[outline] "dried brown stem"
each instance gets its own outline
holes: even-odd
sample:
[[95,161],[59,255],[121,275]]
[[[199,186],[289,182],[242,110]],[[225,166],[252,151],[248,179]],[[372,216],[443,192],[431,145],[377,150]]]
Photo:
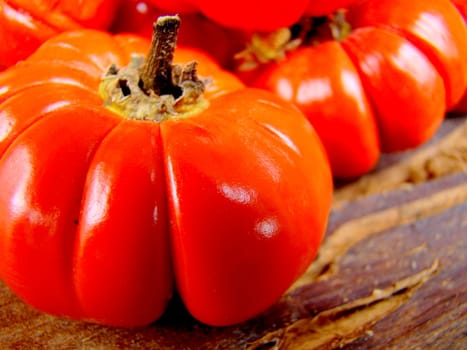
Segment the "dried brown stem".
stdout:
[[169,94],[174,95],[174,90],[177,90],[172,81],[172,63],[180,24],[180,20],[179,16],[163,16],[158,18],[154,26],[154,31],[150,51],[147,57],[141,73],[141,77],[142,89],[147,92],[152,91],[157,95],[164,95]]

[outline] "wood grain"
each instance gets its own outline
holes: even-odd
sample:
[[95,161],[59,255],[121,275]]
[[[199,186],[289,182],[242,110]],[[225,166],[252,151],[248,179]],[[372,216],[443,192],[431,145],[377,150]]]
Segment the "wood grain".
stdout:
[[[0,349],[241,349],[256,350],[279,349],[305,350],[312,349],[467,349],[467,171],[465,167],[467,156],[465,118],[456,118],[448,121],[434,140],[419,150],[382,160],[386,164],[362,180],[338,186],[325,240],[317,258],[307,271],[274,306],[255,319],[233,327],[215,328],[202,325],[191,318],[178,299],[174,299],[162,319],[147,327],[132,329],[113,328],[52,317],[36,311],[24,304],[0,281]],[[434,172],[430,162],[443,171]],[[455,166],[441,165],[450,163],[454,157]],[[444,160],[445,154],[456,155]],[[415,180],[414,173],[423,174]]]

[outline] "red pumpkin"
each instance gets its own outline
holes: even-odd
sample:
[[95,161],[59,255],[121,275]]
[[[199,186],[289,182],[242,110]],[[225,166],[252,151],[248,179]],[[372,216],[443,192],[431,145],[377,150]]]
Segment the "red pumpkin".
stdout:
[[0,276],[11,289],[32,306],[49,313],[111,325],[132,326],[148,324],[162,315],[175,287],[191,314],[202,322],[213,325],[227,325],[244,321],[269,308],[305,269],[315,256],[324,233],[332,197],[332,179],[328,163],[318,136],[299,110],[267,91],[248,88],[205,55],[193,49],[177,49],[174,62],[198,61],[199,80],[193,65],[187,64],[180,70],[170,64],[174,42],[165,37],[155,40],[158,54],[164,53],[165,60],[154,60],[158,55],[151,54],[145,64],[135,57],[126,69],[131,54],[147,53],[148,41],[131,35],[111,35],[98,31],[82,30],[61,34],[43,44],[30,58],[0,74],[0,269]]
[[[197,12],[182,12],[180,16],[182,23],[177,42],[178,46],[186,46],[198,48],[209,54],[220,64],[225,68],[233,68],[234,64],[234,55],[242,49],[249,36],[246,32],[222,26]],[[112,26],[111,27],[111,32],[116,33],[134,33],[150,39],[152,35],[154,19],[162,15],[166,15],[172,13],[164,8],[155,7],[149,0],[125,0],[119,8]],[[175,6],[178,4],[170,2],[166,6]]]
[[233,3],[227,3],[219,1],[207,0],[179,0],[175,1],[159,0],[148,0],[153,4],[164,11],[172,13],[192,13],[199,12],[222,26],[249,31],[269,31],[292,25],[298,21],[303,15],[314,16],[319,16],[330,15],[339,9],[344,8],[357,0],[297,0],[287,3],[264,1],[250,1],[238,0]]
[[61,32],[83,27],[92,28],[107,28],[110,24],[121,0],[57,0],[53,1],[47,0],[0,0],[0,37],[2,42],[0,46],[0,71],[27,57],[39,47],[42,42]]
[[321,0],[310,0],[308,7],[305,12],[305,15],[315,17],[320,16],[324,16],[333,14],[337,10],[346,8],[350,5],[359,0],[329,0],[325,1]]
[[[467,91],[466,89],[462,98],[457,105],[453,108],[453,112],[456,113],[463,113],[461,114],[467,113]],[[460,13],[463,17],[467,24],[467,1],[465,0],[452,0],[452,1],[456,6]]]
[[334,36],[339,40],[332,40],[329,34],[318,31],[318,37],[305,38],[305,44],[286,52],[285,56],[248,73],[246,81],[251,85],[272,91],[285,100],[294,103],[302,110],[318,132],[328,153],[334,176],[338,178],[350,178],[359,176],[372,170],[382,152],[396,152],[415,147],[426,141],[434,134],[444,117],[445,111],[451,109],[459,100],[467,85],[467,29],[458,12],[448,0],[420,0],[408,2],[400,0],[365,0],[356,3],[345,12],[347,22],[342,22],[342,17],[337,16],[333,22]]

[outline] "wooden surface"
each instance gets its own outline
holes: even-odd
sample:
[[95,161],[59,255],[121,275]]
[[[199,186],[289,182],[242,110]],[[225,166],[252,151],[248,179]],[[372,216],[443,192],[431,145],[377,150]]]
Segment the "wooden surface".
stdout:
[[315,261],[306,272],[274,306],[255,319],[235,327],[213,328],[197,323],[187,313],[178,299],[173,301],[163,318],[151,326],[135,329],[119,329],[56,318],[33,310],[19,300],[0,281],[0,349],[248,349],[252,350],[285,349],[467,349],[467,121],[465,117],[448,118],[434,140],[418,150],[384,157],[376,171],[356,181],[337,185],[334,204],[325,240]]

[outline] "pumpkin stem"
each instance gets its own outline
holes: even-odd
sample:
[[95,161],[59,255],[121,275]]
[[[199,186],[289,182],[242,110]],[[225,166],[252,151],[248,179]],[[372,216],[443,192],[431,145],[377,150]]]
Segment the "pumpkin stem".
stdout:
[[167,119],[187,117],[195,114],[208,107],[208,103],[203,97],[206,81],[198,79],[195,60],[184,65],[173,64],[174,54],[180,21],[179,16],[161,16],[154,25],[154,31],[150,52],[146,58],[139,55],[133,55],[129,65],[120,69],[114,65],[110,67],[99,85],[99,93],[103,100],[106,107],[116,113],[128,119],[149,120],[160,122]]
[[282,28],[270,33],[254,33],[251,38],[245,49],[235,55],[234,58],[237,62],[239,71],[246,71],[253,70],[264,64],[280,61],[285,58],[287,52],[292,51],[301,45],[302,41],[301,38],[292,38],[292,31],[288,28]]
[[245,49],[235,55],[236,64],[237,70],[244,72],[254,70],[264,64],[272,62],[277,62],[285,58],[288,53],[302,46],[314,46],[326,40],[333,39],[340,42],[346,39],[352,30],[351,25],[347,22],[345,9],[339,9],[333,15],[318,17],[304,17],[289,28],[282,28],[270,33],[254,33],[247,44]]
[[181,19],[177,16],[163,16],[158,18],[153,27],[153,33],[150,51],[142,68],[142,72],[140,76],[142,88],[146,93],[153,92],[157,95],[165,95],[169,94],[175,97],[181,93],[179,87],[174,86],[172,79],[172,68],[173,58]]

